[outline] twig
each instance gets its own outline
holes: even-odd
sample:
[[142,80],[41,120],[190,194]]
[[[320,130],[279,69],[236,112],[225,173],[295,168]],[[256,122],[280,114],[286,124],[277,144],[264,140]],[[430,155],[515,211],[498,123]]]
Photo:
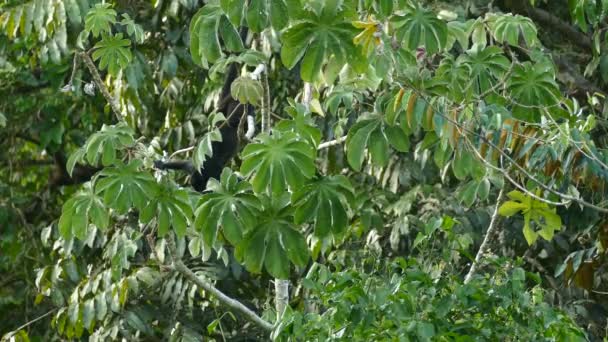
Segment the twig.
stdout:
[[36,318],[31,320],[14,330],[12,331],[16,332],[21,330],[42,319],[52,314],[59,309],[55,308],[40,316]]
[[178,256],[175,244],[172,238],[167,238],[166,241],[169,252],[172,259],[174,269],[180,273],[190,281],[216,297],[220,302],[233,309],[243,314],[247,319],[268,331],[273,331],[274,325],[264,320],[253,311],[238,301],[226,295],[211,284],[199,277],[189,268],[188,268]]
[[[579,204],[603,213],[608,213],[608,208],[603,208],[579,198],[560,192],[551,188],[530,173],[521,166],[510,156],[504,151],[483,135],[458,123],[458,122],[434,108],[436,114],[441,116],[447,121],[459,129],[459,131],[469,133],[477,137],[485,143],[491,148],[495,150],[516,168],[525,176],[540,186],[544,190],[554,194],[563,199],[575,202]],[[424,99],[424,95],[413,86],[411,87],[419,97]],[[431,106],[435,106],[432,103]]]
[[490,237],[494,235],[494,232],[496,228],[498,219],[498,213],[502,198],[503,196],[504,186],[500,191],[496,201],[496,205],[489,225],[487,230],[483,241],[478,251],[474,261],[468,273],[465,277],[464,282],[465,284],[469,283],[473,276],[476,272],[479,264],[484,255],[489,243]]
[[171,159],[178,154],[185,153],[194,150],[196,146],[190,146],[176,151],[171,154],[169,158],[170,159]]
[[104,83],[94,63],[90,57],[86,52],[82,52],[78,54],[80,55],[92,76],[95,83],[110,106],[117,119],[119,122],[124,121],[123,115],[121,113],[118,102],[112,97]]
[[261,129],[262,133],[266,133],[270,130],[271,124],[270,116],[271,107],[270,100],[271,102],[270,95],[268,76],[267,69],[263,71],[261,79],[263,88],[263,93],[261,115],[262,113],[261,120]]
[[317,150],[319,150],[327,148],[333,146],[338,145],[346,141],[347,137],[348,136],[342,136],[344,137],[337,138],[337,139],[325,142],[318,145]]

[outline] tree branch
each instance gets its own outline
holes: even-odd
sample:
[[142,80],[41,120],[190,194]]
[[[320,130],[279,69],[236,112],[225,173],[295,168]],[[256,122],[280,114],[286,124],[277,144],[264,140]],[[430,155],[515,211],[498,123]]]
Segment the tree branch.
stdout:
[[333,146],[338,145],[346,141],[347,137],[348,136],[342,136],[344,137],[337,138],[337,139],[325,142],[318,145],[317,150],[319,150],[327,148]]
[[188,268],[178,256],[175,244],[171,237],[166,239],[168,249],[171,257],[172,258],[173,268],[193,283],[215,296],[221,303],[243,314],[247,319],[268,331],[272,331],[274,326],[260,317],[253,311],[238,301],[229,297],[211,284],[196,275],[192,270]]
[[120,110],[118,102],[112,97],[104,83],[94,63],[90,57],[86,52],[82,52],[78,55],[80,55],[92,76],[95,83],[110,106],[118,121],[120,122],[124,120]]
[[500,191],[496,201],[496,205],[489,225],[485,235],[484,239],[481,244],[474,261],[468,273],[465,277],[464,282],[465,284],[469,283],[473,276],[476,272],[477,268],[483,257],[485,253],[488,248],[490,237],[494,235],[494,232],[496,228],[498,219],[498,210],[503,196],[504,186]]

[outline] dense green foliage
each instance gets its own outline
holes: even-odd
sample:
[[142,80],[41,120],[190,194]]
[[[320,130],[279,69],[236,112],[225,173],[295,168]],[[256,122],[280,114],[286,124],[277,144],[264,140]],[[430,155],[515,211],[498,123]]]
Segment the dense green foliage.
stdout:
[[[288,0],[152,0],[1,0],[0,9],[0,142],[0,257],[0,331],[7,340],[81,339],[86,340],[336,340],[600,340],[608,331],[606,252],[608,245],[606,186],[608,179],[608,105],[608,45],[603,22],[608,14],[605,1],[542,1]],[[256,115],[254,138],[245,137],[246,119],[241,119],[238,154],[201,194],[190,188],[182,175],[153,168],[155,159],[190,159],[197,168],[214,156],[213,143],[223,140],[221,129],[235,112],[220,113],[220,88],[228,86],[237,106],[254,106]],[[225,72],[237,62],[240,77],[225,86]],[[270,289],[284,280],[291,284],[288,299]],[[284,300],[289,305],[284,312],[277,312]]]

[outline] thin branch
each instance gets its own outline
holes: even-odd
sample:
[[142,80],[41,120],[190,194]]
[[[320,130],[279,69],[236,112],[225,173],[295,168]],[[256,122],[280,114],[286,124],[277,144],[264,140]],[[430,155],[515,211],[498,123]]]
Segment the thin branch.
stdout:
[[465,284],[469,283],[473,276],[476,272],[478,266],[486,252],[489,247],[489,243],[490,237],[494,235],[494,232],[497,226],[499,206],[500,206],[502,199],[504,190],[504,186],[500,191],[496,201],[496,205],[489,225],[487,230],[483,241],[478,251],[474,261],[468,273],[465,277],[464,282]]
[[42,319],[43,319],[52,314],[59,309],[55,308],[40,316],[32,320],[31,320],[17,328],[18,329],[12,330],[15,332],[19,331]]
[[123,116],[121,113],[118,102],[112,97],[104,83],[94,63],[90,57],[86,52],[79,53],[92,76],[95,83],[110,106],[118,121],[120,122],[124,120]]
[[247,319],[268,331],[273,331],[274,325],[264,320],[253,311],[235,299],[229,297],[211,284],[196,275],[191,269],[186,266],[178,255],[175,244],[172,238],[168,238],[166,241],[169,252],[172,259],[173,268],[193,283],[215,296],[221,303],[243,314]]
[[175,156],[182,153],[186,153],[195,149],[196,146],[191,146],[181,149],[178,150],[174,152],[170,155],[169,159],[171,159]]
[[261,122],[261,129],[262,133],[267,133],[270,129],[271,125],[270,114],[271,108],[271,104],[268,76],[267,69],[262,72],[261,82],[262,80],[263,92],[262,106],[261,115],[262,113]]
[[[525,176],[537,184],[544,190],[554,194],[563,199],[571,201],[603,213],[608,213],[608,208],[603,208],[579,198],[563,193],[553,189],[535,177],[521,166],[508,154],[483,135],[478,133],[473,130],[466,127],[434,108],[436,114],[441,116],[447,121],[459,129],[459,131],[469,133],[477,137],[491,148],[499,153]],[[420,98],[424,98],[424,95],[413,86],[410,88],[412,88]],[[430,105],[434,107],[434,104]],[[480,158],[484,160],[486,159]]]
[[346,141],[347,137],[348,136],[344,136],[333,140],[329,141],[319,144],[319,147],[318,145],[317,150],[319,150],[331,147],[332,146],[338,145]]

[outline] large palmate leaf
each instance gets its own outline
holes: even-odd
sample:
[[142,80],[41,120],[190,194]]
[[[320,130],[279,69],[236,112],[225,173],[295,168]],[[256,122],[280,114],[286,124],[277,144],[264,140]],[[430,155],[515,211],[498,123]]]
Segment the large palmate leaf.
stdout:
[[540,122],[543,107],[549,107],[557,105],[561,99],[559,88],[556,83],[554,77],[554,73],[551,66],[543,63],[532,64],[529,61],[515,67],[512,75],[509,79],[507,85],[513,100],[513,116],[519,119],[534,122]]
[[453,100],[458,102],[470,98],[473,89],[478,89],[478,87],[472,87],[471,84],[470,72],[471,72],[470,66],[466,65],[465,58],[455,58],[451,55],[443,58],[436,72],[436,76],[447,82],[450,90],[447,94],[448,97]]
[[190,51],[194,62],[206,68],[209,62],[213,63],[223,55],[220,43],[220,38],[224,41],[224,45],[228,50],[237,52],[243,50],[243,42],[235,26],[229,21],[219,5],[215,4],[208,4],[200,9],[193,17],[190,23]]
[[290,120],[282,120],[276,124],[275,128],[280,131],[285,132],[292,131],[305,139],[313,146],[318,146],[321,138],[321,132],[315,125],[314,121],[311,116],[311,114],[303,104],[295,104],[295,107],[289,107],[285,110],[293,118]]
[[81,240],[85,240],[87,233],[87,229],[89,222],[93,223],[97,228],[103,229],[107,228],[109,221],[109,213],[101,198],[96,195],[89,182],[84,187],[84,189],[73,196],[63,205],[62,212],[58,225],[61,236],[65,239],[69,239],[73,236]]
[[356,123],[354,126],[349,129],[346,142],[347,155],[347,159],[351,167],[358,171],[360,170],[365,156],[366,147],[370,154],[372,163],[378,166],[385,166],[389,158],[389,145],[395,149],[404,152],[409,149],[409,139],[402,129],[396,126],[388,125],[380,115],[374,115]]
[[130,208],[134,206],[139,210],[143,210],[149,199],[153,197],[158,190],[157,184],[150,173],[138,171],[142,164],[142,160],[133,160],[127,165],[119,164],[116,166],[102,170],[100,174],[103,178],[99,179],[96,184],[96,193],[103,195],[105,203],[119,213],[124,213]]
[[318,13],[314,11],[307,12],[307,17],[287,29],[282,36],[281,59],[287,68],[293,68],[298,61],[302,60],[301,71],[301,77],[306,81],[311,82],[316,79],[323,65],[332,55],[337,65],[351,64],[357,71],[362,72],[367,68],[366,60],[362,52],[361,47],[354,44],[353,40],[357,33],[357,29],[353,26],[343,10],[336,7],[339,2],[326,2]]
[[393,20],[396,28],[397,37],[398,41],[404,42],[407,49],[414,50],[422,45],[428,53],[433,53],[441,51],[446,45],[447,41],[448,31],[447,24],[443,21],[437,18],[436,14],[421,7],[417,3],[416,5],[410,4],[404,16],[395,16]]
[[[249,103],[255,105],[259,103],[262,99],[263,95],[263,88],[261,82],[253,79],[249,76],[242,76],[235,79],[231,85],[231,93],[234,99],[238,99],[240,103],[245,104]],[[225,114],[229,115],[230,113]]]
[[259,136],[256,142],[249,144],[242,153],[243,162],[240,171],[246,176],[254,174],[252,184],[255,192],[260,193],[270,190],[272,194],[282,194],[288,186],[292,190],[298,190],[305,181],[313,176],[316,169],[314,163],[316,150],[309,144],[299,138],[295,133],[289,132],[281,134],[275,131],[273,135],[264,134]]
[[102,69],[107,69],[112,75],[116,76],[120,70],[125,69],[129,64],[132,59],[132,55],[130,49],[131,41],[128,39],[122,39],[123,35],[120,33],[114,36],[104,35],[102,40],[95,45],[95,50],[92,55],[93,59],[100,61],[99,66]]
[[243,262],[250,272],[259,273],[263,267],[275,278],[285,279],[289,278],[290,262],[301,267],[305,266],[309,257],[309,251],[304,236],[293,226],[289,201],[289,196],[279,196],[276,200],[271,200],[263,195],[263,202],[264,212],[260,214],[259,224],[248,232],[236,249],[236,257]]
[[67,172],[71,175],[76,163],[85,161],[92,165],[97,165],[101,157],[101,162],[103,166],[113,165],[117,161],[116,154],[116,150],[132,146],[135,142],[133,136],[134,132],[129,126],[124,123],[120,123],[112,126],[103,125],[100,131],[96,132],[88,138],[84,146],[71,155],[67,162]]
[[515,46],[520,46],[520,34],[522,35],[527,47],[533,47],[539,44],[537,36],[537,30],[531,19],[520,15],[515,15],[509,14],[498,15],[490,16],[487,21],[493,35],[497,42],[506,43]]
[[336,234],[343,233],[348,224],[348,215],[347,211],[349,199],[352,199],[353,190],[348,178],[341,176],[329,176],[307,184],[293,194],[292,201],[296,207],[295,214],[295,223],[299,224],[310,221],[314,222],[314,234],[320,237],[326,237],[329,233]]
[[508,69],[510,64],[509,60],[505,57],[501,49],[495,46],[485,48],[469,50],[467,54],[462,56],[458,59],[464,67],[468,68],[469,72],[469,82],[467,87],[471,87],[475,94],[480,94],[492,88],[500,79]]
[[214,246],[220,228],[223,235],[227,241],[234,245],[238,244],[241,240],[244,233],[257,224],[257,217],[260,205],[259,201],[255,195],[251,192],[251,185],[244,181],[239,181],[237,175],[233,173],[230,169],[226,168],[222,172],[219,183],[216,179],[210,179],[208,188],[213,191],[203,195],[199,201],[195,213],[195,229],[202,231],[204,241],[207,246]]
[[158,235],[163,237],[168,231],[171,225],[174,229],[178,237],[181,237],[185,235],[187,227],[192,220],[193,212],[187,190],[177,188],[170,184],[164,183],[158,190],[143,209],[140,214],[140,220],[147,224],[153,217],[157,217],[158,231]]
[[111,24],[115,24],[117,14],[115,10],[111,8],[111,4],[105,3],[98,4],[87,13],[85,20],[85,31],[91,32],[93,35],[93,37],[97,37],[103,33],[111,33]]
[[[548,204],[537,200],[521,192],[515,190],[508,193],[507,195],[511,200],[503,203],[499,209],[500,215],[508,217],[520,212],[524,215],[524,223],[523,232],[527,242],[530,246],[536,241],[539,235],[546,240],[551,240],[555,232],[560,230],[562,223],[561,218],[556,212],[555,208],[550,208]],[[530,224],[534,221],[541,230],[534,230]],[[541,193],[537,191],[537,196]]]

